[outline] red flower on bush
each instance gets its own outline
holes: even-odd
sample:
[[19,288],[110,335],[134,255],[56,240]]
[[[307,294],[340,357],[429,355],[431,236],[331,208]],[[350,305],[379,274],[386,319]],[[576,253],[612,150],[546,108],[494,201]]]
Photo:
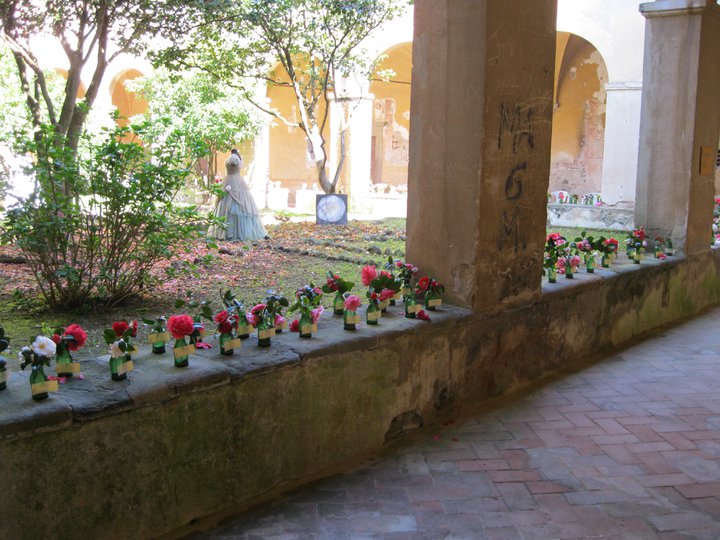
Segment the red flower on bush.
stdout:
[[71,351],[76,351],[85,345],[87,338],[87,334],[80,325],[76,324],[72,324],[66,328],[64,334],[65,337],[71,337],[73,338],[67,341],[67,348]]
[[115,333],[118,338],[122,337],[125,332],[127,331],[130,326],[127,321],[119,321],[112,323],[111,327]]
[[167,326],[170,332],[175,339],[181,339],[192,334],[193,332],[193,318],[187,315],[178,315],[176,316],[171,316],[168,321]]

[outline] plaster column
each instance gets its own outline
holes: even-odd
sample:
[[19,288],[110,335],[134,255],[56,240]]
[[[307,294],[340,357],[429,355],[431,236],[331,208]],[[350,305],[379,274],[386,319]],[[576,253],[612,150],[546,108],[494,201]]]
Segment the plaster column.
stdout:
[[409,172],[407,259],[445,284],[447,296],[455,303],[481,311],[531,302],[539,298],[545,235],[547,189],[549,175],[556,26],[556,4],[555,0],[416,0],[415,5]]
[[720,7],[712,0],[660,0],[641,4],[640,11],[646,18],[643,88],[636,207],[636,225],[646,225],[649,236],[670,236],[680,253],[691,254],[708,250],[711,242],[712,207],[714,191],[714,170],[701,174],[701,152],[708,160],[708,148],[716,149],[720,130],[720,103],[717,98],[720,85]]
[[605,85],[607,96],[601,193],[605,203],[612,205],[625,202],[630,207],[635,200],[638,155],[642,82],[613,82]]
[[342,128],[346,127],[345,138],[345,156],[338,186],[344,186],[343,192],[348,194],[349,211],[356,213],[368,213],[372,211],[370,200],[371,170],[372,119],[374,98],[372,94],[365,93],[361,95],[340,95],[332,99],[331,140],[331,166],[328,173],[333,175],[340,159]]

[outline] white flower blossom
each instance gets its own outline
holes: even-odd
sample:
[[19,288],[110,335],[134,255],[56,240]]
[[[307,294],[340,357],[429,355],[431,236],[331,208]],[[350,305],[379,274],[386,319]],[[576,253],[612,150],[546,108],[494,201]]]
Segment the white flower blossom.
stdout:
[[52,357],[56,352],[56,344],[50,338],[43,336],[38,336],[35,340],[32,345],[32,349],[35,354],[39,356],[48,357]]
[[116,358],[123,357],[125,353],[121,350],[120,345],[120,344],[125,342],[122,339],[115,342],[111,345],[110,350],[111,357]]

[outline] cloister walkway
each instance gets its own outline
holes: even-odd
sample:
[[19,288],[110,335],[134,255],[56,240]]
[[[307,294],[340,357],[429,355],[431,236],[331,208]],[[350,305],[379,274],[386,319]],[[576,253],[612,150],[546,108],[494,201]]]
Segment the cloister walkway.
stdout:
[[338,475],[292,493],[276,503],[227,520],[218,528],[191,538],[296,539],[577,539],[720,539],[720,308],[682,325],[653,336],[584,370],[560,377],[542,387],[490,407],[463,421],[449,422],[443,429],[428,431],[416,441],[354,471]]

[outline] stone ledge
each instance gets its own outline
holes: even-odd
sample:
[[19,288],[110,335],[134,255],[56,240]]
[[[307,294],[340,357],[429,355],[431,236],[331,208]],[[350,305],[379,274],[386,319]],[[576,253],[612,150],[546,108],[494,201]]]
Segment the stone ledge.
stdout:
[[[272,339],[272,346],[268,348],[257,347],[256,335],[251,335],[231,357],[224,357],[219,354],[217,342],[211,337],[205,340],[213,345],[212,349],[200,350],[190,357],[190,366],[180,369],[173,366],[171,347],[162,355],[153,355],[146,343],[134,358],[134,370],[125,381],[110,381],[107,356],[92,360],[81,361],[83,380],[76,377],[59,386],[60,391],[39,402],[31,400],[28,380],[29,371],[14,370],[8,382],[8,389],[0,393],[0,439],[31,435],[37,430],[65,429],[71,423],[98,419],[108,415],[129,411],[140,406],[157,404],[191,393],[211,390],[293,365],[308,359],[356,351],[373,350],[381,341],[412,333],[421,335],[427,326],[447,325],[454,320],[472,316],[470,310],[446,305],[431,314],[432,322],[404,318],[402,305],[390,307],[378,326],[369,326],[363,323],[355,332],[343,330],[342,317],[326,312],[320,321],[318,334],[310,339],[299,339],[298,334],[285,331]],[[54,374],[54,364],[46,373]]]

